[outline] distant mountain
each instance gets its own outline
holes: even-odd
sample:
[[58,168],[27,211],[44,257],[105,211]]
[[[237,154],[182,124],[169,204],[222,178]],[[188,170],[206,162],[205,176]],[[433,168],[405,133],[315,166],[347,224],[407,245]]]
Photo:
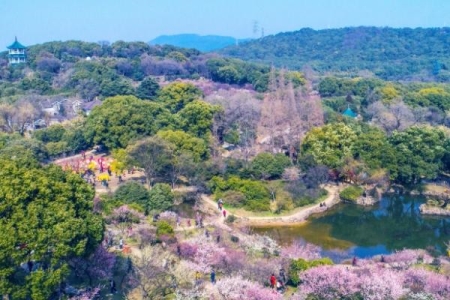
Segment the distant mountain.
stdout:
[[399,28],[355,27],[338,29],[316,30],[307,28],[292,32],[281,33],[256,40],[253,40],[241,45],[228,47],[217,52],[225,55],[245,60],[294,69],[300,69],[308,65],[319,73],[338,72],[348,74],[357,74],[363,70],[367,70],[382,78],[390,80],[427,80],[450,81],[450,28]]
[[154,39],[149,42],[150,45],[171,45],[184,48],[193,48],[205,52],[221,49],[231,45],[235,45],[242,42],[248,41],[250,39],[236,39],[232,37],[225,36],[209,35],[203,36],[195,34],[180,34],[176,35],[163,35],[158,37]]

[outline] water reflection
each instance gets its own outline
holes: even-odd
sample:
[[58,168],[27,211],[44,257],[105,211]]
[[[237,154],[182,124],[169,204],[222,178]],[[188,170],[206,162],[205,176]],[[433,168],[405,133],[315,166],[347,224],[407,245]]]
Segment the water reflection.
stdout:
[[424,198],[415,196],[392,195],[383,197],[382,201],[373,207],[364,207],[347,204],[340,204],[330,209],[323,214],[311,218],[307,223],[300,226],[253,228],[256,233],[268,234],[283,244],[291,243],[295,239],[302,238],[321,247],[326,251],[337,249],[344,251],[349,255],[355,255],[361,257],[366,257],[381,254],[386,254],[406,248],[418,248],[425,249],[430,246],[442,251],[445,247],[444,243],[450,241],[450,218],[426,217],[420,215],[418,207],[424,202]]

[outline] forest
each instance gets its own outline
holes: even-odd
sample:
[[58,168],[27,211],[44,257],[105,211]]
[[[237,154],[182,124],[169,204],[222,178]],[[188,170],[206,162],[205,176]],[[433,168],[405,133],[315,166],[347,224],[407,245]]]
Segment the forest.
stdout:
[[368,73],[386,80],[419,81],[433,81],[448,82],[450,78],[449,68],[450,62],[448,55],[450,48],[450,28],[414,28],[364,27],[347,27],[349,28],[314,30],[309,28],[305,28],[292,32],[280,33],[226,48],[217,52],[227,56],[269,65],[273,64],[278,67],[283,67],[295,70],[303,70],[310,69],[321,74],[336,73],[346,76],[355,76]]
[[[0,55],[0,295],[5,299],[243,299],[258,300],[307,299],[448,299],[450,295],[450,263],[448,259],[448,220],[436,218],[434,235],[439,235],[439,243],[416,249],[394,249],[369,257],[360,257],[348,251],[348,241],[338,240],[340,247],[329,249],[304,240],[286,244],[266,235],[254,234],[252,222],[293,222],[307,224],[311,214],[328,214],[328,208],[341,202],[345,210],[353,215],[355,202],[395,189],[420,193],[450,173],[450,84],[446,82],[445,59],[436,52],[417,59],[442,62],[439,74],[431,75],[420,69],[421,77],[412,72],[386,76],[376,72],[356,75],[352,70],[367,71],[373,63],[381,70],[388,65],[374,54],[374,61],[345,70],[340,67],[323,69],[310,58],[306,58],[314,72],[303,69],[304,65],[276,67],[264,65],[267,61],[243,57],[249,61],[170,46],[150,46],[141,42],[92,43],[70,41],[46,43],[29,47],[27,64],[8,65],[6,52]],[[415,209],[396,200],[389,213],[415,216]],[[398,31],[383,28],[359,28],[363,40],[365,29],[393,35]],[[422,30],[405,30],[402,36],[417,40]],[[414,220],[413,229],[430,230],[428,223]],[[253,46],[277,36],[239,46],[254,52]],[[447,212],[447,197],[433,204]],[[369,216],[367,209],[357,222],[386,216]],[[333,35],[339,45],[340,34],[320,30],[319,34]],[[398,237],[404,236],[405,226],[398,225]],[[301,34],[314,36],[316,32],[304,28]],[[326,66],[328,57],[317,57]],[[404,56],[399,65],[411,63]],[[333,233],[329,232],[314,232],[315,236]],[[362,51],[356,41],[352,49]],[[441,39],[435,29],[435,42]],[[366,36],[378,37],[372,32]]]

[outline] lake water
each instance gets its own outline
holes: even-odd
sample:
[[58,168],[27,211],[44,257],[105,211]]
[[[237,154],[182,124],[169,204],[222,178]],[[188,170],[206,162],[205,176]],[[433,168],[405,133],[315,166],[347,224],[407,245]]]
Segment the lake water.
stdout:
[[364,207],[351,204],[339,204],[319,215],[311,216],[306,224],[286,227],[253,227],[255,233],[268,235],[282,244],[288,244],[297,239],[301,239],[320,246],[326,254],[334,255],[366,257],[382,254],[387,254],[407,248],[414,249],[424,249],[432,247],[442,252],[445,248],[445,243],[450,241],[450,218],[423,216],[419,213],[419,207],[426,199],[416,196],[391,195],[383,197],[379,203],[370,207]]

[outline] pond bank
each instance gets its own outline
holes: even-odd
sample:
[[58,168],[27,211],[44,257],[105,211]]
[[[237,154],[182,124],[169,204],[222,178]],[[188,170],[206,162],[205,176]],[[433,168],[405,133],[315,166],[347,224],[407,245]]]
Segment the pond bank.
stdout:
[[421,214],[426,215],[445,216],[450,216],[450,210],[448,209],[436,206],[426,205],[428,204],[421,204],[419,208]]
[[[254,226],[263,226],[267,225],[276,226],[290,226],[294,224],[299,224],[305,222],[311,215],[323,212],[340,202],[339,195],[340,187],[333,185],[327,185],[323,188],[327,190],[328,194],[327,196],[321,203],[325,203],[324,207],[320,206],[320,203],[319,203],[305,207],[305,208],[291,215],[282,216],[260,217],[248,217],[240,216],[237,214],[232,214],[240,220],[236,224],[240,226],[245,226],[249,225]],[[217,203],[210,198],[210,197],[206,195],[202,195],[202,198],[205,202],[214,207],[217,208]]]

